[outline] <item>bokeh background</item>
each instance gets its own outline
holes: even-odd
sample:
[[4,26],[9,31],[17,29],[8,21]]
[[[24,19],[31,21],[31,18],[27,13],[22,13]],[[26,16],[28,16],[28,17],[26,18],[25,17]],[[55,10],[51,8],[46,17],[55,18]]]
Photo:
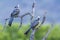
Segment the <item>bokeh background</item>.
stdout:
[[[47,15],[45,16],[47,16],[46,21],[46,23],[50,23],[53,19],[56,23],[60,23],[60,0],[36,0],[36,7],[35,5],[36,10],[34,15],[36,16],[34,17],[40,16],[40,17],[44,14],[45,10],[47,11]],[[18,3],[20,6],[20,15],[22,15],[26,13],[27,12],[31,12],[32,10],[32,4],[34,0],[0,0],[0,23],[3,23],[5,18],[9,18],[11,13],[14,9],[14,8]],[[30,17],[28,16],[26,16],[23,21],[25,23],[29,23],[30,19],[29,21]],[[18,23],[19,21],[16,20],[21,20],[17,18],[13,21],[16,22],[17,21]],[[28,19],[28,20],[27,21],[27,19]]]
[[[10,17],[11,12],[13,11],[15,6],[18,4],[20,5],[20,14],[18,15],[22,15],[28,12],[31,12],[32,10],[32,5],[34,1],[35,0],[0,0],[0,40],[29,40],[31,31],[30,31],[28,35],[25,35],[24,33],[30,26],[30,17],[29,16],[25,16],[23,19],[23,23],[22,27],[18,30],[18,28],[20,24],[18,23],[20,23],[20,19],[19,18],[15,18],[15,20],[13,22],[12,26],[10,27],[6,24],[7,25],[3,25],[5,24],[5,19]],[[47,11],[45,23],[42,25],[40,29],[36,31],[34,38],[34,40],[42,40],[42,39],[46,34],[46,33],[50,31],[48,31],[50,28],[51,31],[48,36],[47,39],[48,40],[60,40],[60,0],[36,0],[36,6],[35,7],[36,9],[34,15],[35,15],[34,19],[35,18],[38,16],[42,17],[41,18],[40,22],[41,20],[42,22],[42,18],[46,10],[46,13]],[[7,22],[8,24],[8,21]],[[52,25],[51,26],[51,24],[52,24]]]

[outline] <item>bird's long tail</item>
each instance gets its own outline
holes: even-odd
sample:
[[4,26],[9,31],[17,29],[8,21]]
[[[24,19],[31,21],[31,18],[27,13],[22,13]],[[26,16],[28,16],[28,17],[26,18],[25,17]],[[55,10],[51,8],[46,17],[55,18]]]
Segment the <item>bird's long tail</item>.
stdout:
[[31,28],[30,28],[23,34],[27,35],[29,32]]
[[9,24],[7,25],[11,26],[14,18],[12,16],[9,21]]

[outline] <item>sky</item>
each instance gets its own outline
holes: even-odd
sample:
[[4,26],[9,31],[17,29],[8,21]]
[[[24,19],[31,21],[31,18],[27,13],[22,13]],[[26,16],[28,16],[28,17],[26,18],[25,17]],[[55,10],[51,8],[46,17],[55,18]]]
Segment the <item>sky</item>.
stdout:
[[[47,12],[46,19],[45,23],[46,22],[47,23],[52,22],[53,19],[56,23],[60,23],[60,0],[36,0],[36,4],[35,9],[36,7],[35,14],[36,17],[39,16],[42,18],[41,15],[42,17],[46,9]],[[32,10],[32,4],[34,0],[0,0],[0,23],[3,23],[5,18],[9,18],[11,13],[14,9],[14,8],[18,3],[20,6],[20,15],[22,15],[26,13],[27,12],[31,12]],[[27,16],[22,19],[24,19],[23,21],[24,23],[28,22],[27,23],[31,21],[29,19],[31,18],[28,16]],[[18,19],[17,17],[14,21],[17,21]],[[19,19],[19,20],[20,20],[21,19]],[[18,21],[18,22],[19,22],[20,21]],[[27,20],[27,19],[28,19],[28,20]]]

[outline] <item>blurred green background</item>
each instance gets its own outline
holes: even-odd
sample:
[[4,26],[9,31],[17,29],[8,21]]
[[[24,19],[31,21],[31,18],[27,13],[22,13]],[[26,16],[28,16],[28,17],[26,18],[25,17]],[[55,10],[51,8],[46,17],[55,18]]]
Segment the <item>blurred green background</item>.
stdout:
[[[0,40],[29,40],[30,34],[31,33],[31,30],[28,35],[24,35],[24,32],[26,32],[28,29],[29,28],[29,24],[25,25],[23,23],[22,27],[18,30],[18,26],[20,25],[18,23],[13,24],[12,26],[10,27],[7,25],[5,26],[5,28],[3,29],[3,26],[2,25],[0,25]],[[43,36],[45,36],[45,35],[50,27],[51,25],[47,24],[40,27],[40,29],[36,31],[35,36],[34,38],[35,40],[42,40]],[[49,33],[47,40],[60,40],[60,28],[59,25],[54,25],[54,27],[53,30]],[[3,31],[2,30],[3,30]]]

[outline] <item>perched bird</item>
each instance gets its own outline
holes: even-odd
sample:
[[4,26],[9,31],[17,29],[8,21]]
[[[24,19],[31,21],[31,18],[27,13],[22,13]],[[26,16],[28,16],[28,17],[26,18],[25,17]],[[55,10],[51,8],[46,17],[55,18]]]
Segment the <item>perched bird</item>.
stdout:
[[26,34],[26,36],[31,29],[34,30],[39,23],[40,17],[38,15],[37,19],[32,22],[29,29],[23,34]]
[[18,16],[20,12],[19,7],[19,5],[18,5],[13,8],[15,8],[11,14],[10,19],[8,24],[10,27],[15,17],[19,17]]
[[19,5],[18,5],[13,8],[15,8],[11,14],[11,17],[17,17],[18,16],[20,12],[19,7]]

